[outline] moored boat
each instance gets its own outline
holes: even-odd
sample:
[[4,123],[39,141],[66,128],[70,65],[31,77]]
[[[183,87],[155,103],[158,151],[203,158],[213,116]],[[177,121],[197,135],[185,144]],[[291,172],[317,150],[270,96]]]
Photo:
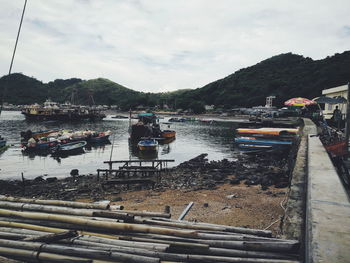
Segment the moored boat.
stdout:
[[25,107],[22,109],[21,113],[24,114],[27,120],[38,121],[74,121],[87,119],[94,120],[100,120],[107,116],[97,107],[92,107],[77,105],[67,104],[61,104],[47,100],[43,105],[35,104]]
[[56,146],[56,147],[52,149],[53,154],[70,154],[82,152],[87,143],[86,141],[76,141],[78,142],[73,142],[64,144],[60,144]]
[[145,139],[140,141],[139,140],[138,146],[139,150],[144,151],[156,151],[158,146],[158,142],[154,139]]
[[279,136],[288,135],[296,135],[299,131],[298,129],[294,128],[260,128],[254,129],[244,128],[240,128],[235,130],[237,131],[236,132],[241,135],[243,134],[265,135]]
[[239,137],[234,139],[237,145],[240,149],[249,150],[264,150],[277,149],[282,150],[287,149],[292,146],[293,142],[293,141],[270,140],[264,139],[257,139],[254,137]]
[[33,138],[29,139],[27,143],[23,143],[22,146],[22,150],[26,152],[46,152],[48,151],[59,144],[59,141],[55,139],[51,138],[46,138],[44,137],[37,141]]
[[42,137],[46,137],[50,135],[51,134],[59,132],[59,130],[58,129],[55,129],[51,130],[46,130],[36,131],[34,132],[30,130],[24,131],[26,132],[21,132],[21,137],[25,140],[29,140],[30,138],[39,139]]
[[163,130],[161,133],[162,138],[168,139],[171,138],[175,138],[176,134],[177,133],[173,130]]
[[87,137],[87,141],[90,143],[102,143],[109,142],[109,137],[111,134],[111,132],[109,131],[105,132],[102,132],[93,134]]

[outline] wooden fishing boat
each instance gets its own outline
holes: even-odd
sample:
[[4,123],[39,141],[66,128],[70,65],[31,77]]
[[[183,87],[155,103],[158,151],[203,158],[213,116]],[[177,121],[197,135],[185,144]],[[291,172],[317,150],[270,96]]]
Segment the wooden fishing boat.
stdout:
[[329,153],[333,156],[344,156],[348,154],[348,152],[346,140],[342,140],[342,141],[333,142],[327,145],[324,145],[326,150],[327,150],[328,154]]
[[243,128],[238,128],[240,129],[236,129],[236,133],[240,135],[244,134],[248,134],[253,135],[251,134],[258,135],[271,135],[275,136],[288,135],[295,135],[297,134],[299,130],[294,128],[259,128],[255,129]]
[[260,149],[264,149],[268,150],[273,149],[287,149],[292,146],[293,142],[292,141],[288,141],[272,140],[256,139],[255,137],[239,137],[234,139],[239,148],[244,149],[250,149],[255,150]]
[[169,138],[174,138],[176,136],[176,132],[173,130],[163,130],[161,134],[162,138],[168,139]]
[[145,139],[140,141],[139,141],[138,145],[138,149],[142,151],[156,151],[158,146],[158,142],[154,139]]
[[25,140],[30,140],[28,139],[33,138],[37,140],[43,137],[46,137],[50,135],[51,134],[59,132],[59,130],[55,130],[57,129],[53,130],[42,130],[34,132],[30,130],[24,131],[26,132],[21,132],[21,137]]
[[45,152],[49,151],[53,148],[57,146],[59,143],[59,141],[57,140],[53,140],[43,141],[41,140],[37,142],[32,138],[27,143],[23,143],[22,146],[22,150],[26,152]]
[[55,154],[70,154],[82,152],[84,147],[88,143],[85,141],[76,141],[78,142],[73,142],[65,144],[60,144],[51,151]]

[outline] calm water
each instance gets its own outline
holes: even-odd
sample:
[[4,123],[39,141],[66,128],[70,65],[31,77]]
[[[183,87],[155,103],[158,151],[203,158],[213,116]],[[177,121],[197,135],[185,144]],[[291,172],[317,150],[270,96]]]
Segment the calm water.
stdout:
[[[175,159],[175,163],[170,164],[173,166],[197,156],[202,153],[208,153],[209,160],[217,160],[225,158],[230,159],[234,158],[236,154],[233,147],[233,132],[236,127],[233,123],[227,122],[221,122],[210,125],[206,123],[189,122],[185,123],[175,123],[171,125],[171,129],[177,130],[176,140],[168,144],[160,145],[157,153],[150,155],[143,155],[138,152],[136,148],[129,145],[128,136],[128,132],[129,121],[113,119],[109,116],[101,122],[59,123],[39,123],[27,122],[24,117],[20,112],[16,112],[4,111],[0,118],[0,134],[13,146],[0,155],[0,179],[19,179],[22,171],[26,178],[33,178],[40,175],[44,175],[62,177],[69,176],[71,169],[79,169],[81,174],[95,173],[97,168],[107,168],[103,161],[109,160],[112,151],[112,160],[139,159],[150,159],[154,158],[165,159]],[[65,129],[81,130],[88,129],[102,131],[111,130],[113,134],[110,139],[111,144],[85,149],[85,153],[64,158],[54,158],[50,155],[43,156],[22,154],[20,146],[20,132],[29,129],[34,131],[39,130],[58,128]],[[164,124],[160,126],[166,129],[168,125]],[[167,117],[160,122],[167,122]]]

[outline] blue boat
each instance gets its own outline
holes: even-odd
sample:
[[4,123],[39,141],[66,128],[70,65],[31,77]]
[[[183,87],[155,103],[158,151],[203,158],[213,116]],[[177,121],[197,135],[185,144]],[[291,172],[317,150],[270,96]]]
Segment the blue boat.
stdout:
[[29,142],[22,144],[22,150],[26,152],[47,152],[51,150],[52,148],[57,146],[59,142],[56,140],[54,141],[45,141],[33,142]]
[[83,152],[83,148],[86,146],[87,142],[85,141],[76,141],[78,142],[73,142],[65,144],[60,144],[56,146],[56,147],[52,149],[53,154],[60,154],[65,155],[77,153]]
[[143,139],[145,140],[141,140],[138,144],[138,146],[139,150],[144,151],[155,151],[157,150],[158,142],[154,139]]
[[262,150],[281,149],[287,149],[292,146],[293,142],[292,141],[288,141],[270,140],[257,139],[253,137],[239,137],[234,139],[239,148],[245,150]]

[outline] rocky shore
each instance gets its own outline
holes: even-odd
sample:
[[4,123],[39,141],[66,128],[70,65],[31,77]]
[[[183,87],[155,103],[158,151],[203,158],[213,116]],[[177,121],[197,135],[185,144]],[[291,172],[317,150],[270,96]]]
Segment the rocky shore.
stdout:
[[[278,188],[283,188],[289,186],[290,176],[290,164],[293,159],[292,153],[280,154],[269,154],[264,153],[260,154],[248,155],[244,154],[240,155],[234,160],[207,161],[206,154],[202,154],[162,173],[160,182],[155,187],[154,191],[164,191],[168,189],[179,189],[187,191],[196,191],[206,189],[215,189],[218,185],[227,183],[233,185],[243,183],[248,186],[253,185],[260,185],[261,190],[266,190],[271,186]],[[104,199],[106,195],[117,194],[127,191],[136,191],[149,188],[149,186],[133,185],[129,190],[123,185],[108,187],[103,187],[103,180],[98,181],[96,175],[78,175],[77,171],[72,170],[74,176],[59,180],[54,177],[48,178],[38,177],[33,180],[11,181],[0,181],[0,194],[6,194],[16,196],[23,196],[33,198],[43,198],[69,200],[73,200],[81,198],[85,198],[93,200],[99,200]]]

